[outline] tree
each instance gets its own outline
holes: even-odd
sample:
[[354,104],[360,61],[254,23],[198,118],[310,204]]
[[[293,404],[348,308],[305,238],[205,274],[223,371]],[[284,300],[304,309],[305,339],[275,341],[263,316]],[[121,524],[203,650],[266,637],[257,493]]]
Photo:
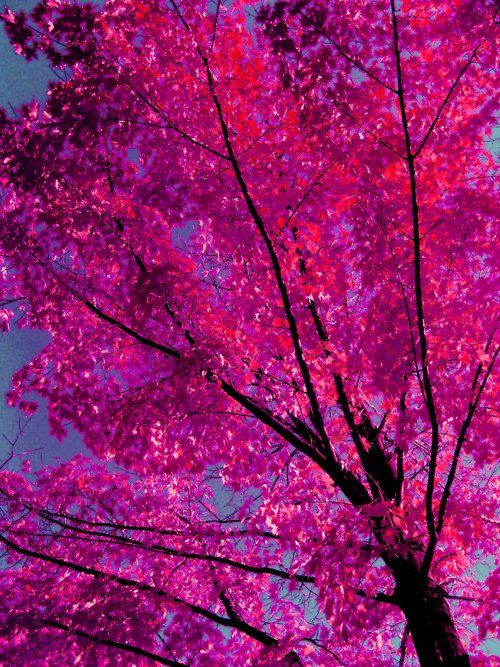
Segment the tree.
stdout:
[[12,469],[2,471],[2,649],[5,664],[328,665],[458,665],[482,664],[493,623],[494,567],[492,476],[494,461],[493,367],[499,350],[495,335],[493,158],[491,152],[494,7],[488,2],[387,1],[199,2],[109,0],[103,9],[48,0],[27,16],[7,11],[2,19],[15,49],[29,58],[44,54],[58,73],[44,106],[34,102],[1,119],[4,320],[21,308],[23,325],[49,330],[53,342],[14,377],[10,401],[31,411],[30,391],[48,399],[52,431],[64,439],[67,423],[81,431],[90,453],[30,477]]

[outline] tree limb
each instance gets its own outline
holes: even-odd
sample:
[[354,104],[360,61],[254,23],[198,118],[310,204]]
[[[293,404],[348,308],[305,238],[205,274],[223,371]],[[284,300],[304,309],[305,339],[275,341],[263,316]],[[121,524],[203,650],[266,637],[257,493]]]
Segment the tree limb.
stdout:
[[131,644],[123,642],[119,642],[77,629],[71,626],[52,619],[45,618],[41,618],[40,621],[45,626],[64,631],[75,636],[89,640],[95,643],[113,648],[146,658],[158,663],[172,667],[189,667],[185,664],[174,660],[169,659],[147,650]]

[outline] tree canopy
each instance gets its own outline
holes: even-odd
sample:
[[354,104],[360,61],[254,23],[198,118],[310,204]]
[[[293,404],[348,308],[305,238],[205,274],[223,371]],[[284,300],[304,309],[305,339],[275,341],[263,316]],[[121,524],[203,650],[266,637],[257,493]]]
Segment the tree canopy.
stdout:
[[108,0],[103,7],[45,0],[28,16],[6,10],[2,19],[15,50],[27,58],[47,57],[57,76],[43,105],[35,101],[0,117],[1,321],[50,331],[52,342],[13,378],[9,401],[30,413],[34,394],[48,400],[51,430],[63,440],[69,425],[81,432],[90,454],[29,474],[6,464],[0,475],[1,613],[0,656],[10,665],[424,665],[485,665],[494,625],[495,556],[494,517],[496,308],[494,159],[492,152],[495,3],[482,0],[335,0],[295,0],[265,3],[248,0]]

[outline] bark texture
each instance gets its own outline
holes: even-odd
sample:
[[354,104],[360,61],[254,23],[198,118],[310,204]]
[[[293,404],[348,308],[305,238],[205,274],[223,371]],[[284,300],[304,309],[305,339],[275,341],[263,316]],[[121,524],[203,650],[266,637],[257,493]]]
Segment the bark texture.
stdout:
[[470,659],[461,642],[446,599],[444,590],[430,578],[410,571],[396,575],[396,600],[407,620],[409,629],[420,663],[424,667],[471,667]]

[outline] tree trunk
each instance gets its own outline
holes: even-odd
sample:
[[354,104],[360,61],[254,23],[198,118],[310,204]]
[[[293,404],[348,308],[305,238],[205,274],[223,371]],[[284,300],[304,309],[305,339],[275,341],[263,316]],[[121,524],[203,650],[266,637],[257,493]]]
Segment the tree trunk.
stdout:
[[419,661],[422,667],[471,667],[470,659],[459,638],[443,589],[430,578],[425,577],[411,570],[401,571],[396,575],[396,599],[408,622],[408,626]]

